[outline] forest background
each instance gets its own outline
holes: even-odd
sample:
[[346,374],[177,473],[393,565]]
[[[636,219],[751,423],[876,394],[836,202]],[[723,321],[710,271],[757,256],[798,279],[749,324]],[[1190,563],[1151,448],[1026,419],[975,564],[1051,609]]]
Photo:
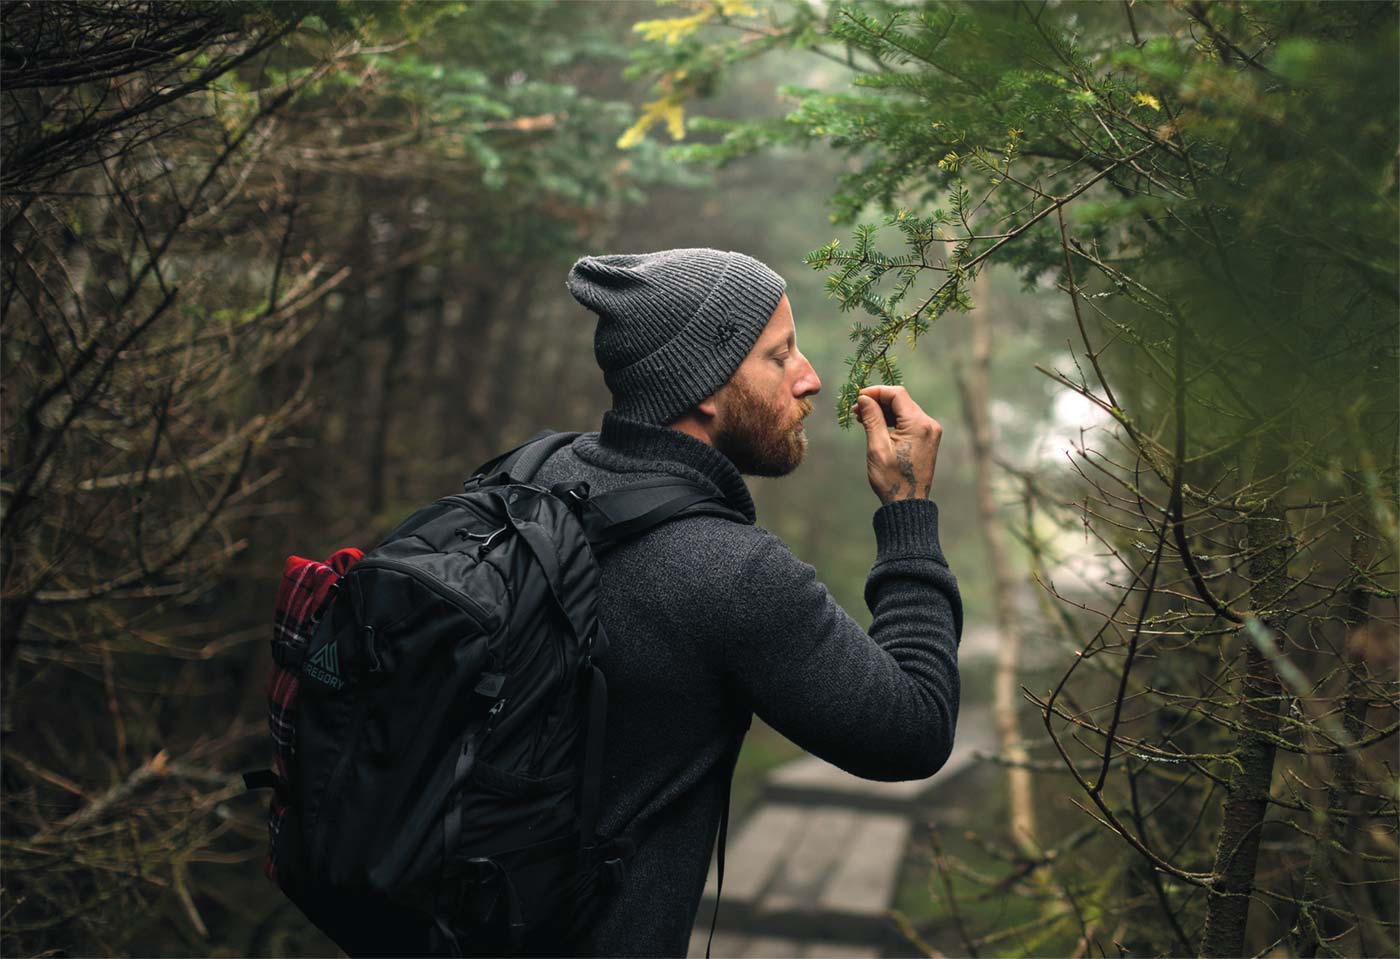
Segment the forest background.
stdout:
[[[541,428],[594,430],[609,399],[591,355],[593,322],[563,288],[568,265],[582,254],[710,245],[756,255],[785,275],[802,346],[824,380],[807,463],[790,479],[752,481],[761,524],[781,535],[855,615],[874,548],[860,431],[844,428],[851,389],[900,380],[946,428],[936,484],[943,544],[965,595],[963,722],[994,726],[999,748],[949,790],[910,854],[898,905],[906,955],[1393,955],[1397,950],[1397,270],[1397,7],[1390,3],[643,3],[13,3],[0,7],[3,401],[0,639],[3,644],[2,951],[7,955],[333,955],[261,874],[263,797],[244,794],[236,772],[267,764],[264,705],[271,600],[283,557],[372,542],[415,506],[456,487],[474,465]],[[796,749],[757,723],[735,787],[741,813],[763,771]]]

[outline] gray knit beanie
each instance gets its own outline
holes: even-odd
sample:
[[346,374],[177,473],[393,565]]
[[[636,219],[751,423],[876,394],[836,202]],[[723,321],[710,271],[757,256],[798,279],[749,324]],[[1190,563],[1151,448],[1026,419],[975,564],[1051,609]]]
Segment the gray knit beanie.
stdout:
[[785,280],[760,261],[740,253],[704,248],[682,248],[642,254],[617,254],[581,257],[571,268],[566,283],[573,297],[599,316],[594,341],[595,355],[613,397],[613,411],[627,418],[660,425],[668,424],[724,385],[751,350],[785,291]]

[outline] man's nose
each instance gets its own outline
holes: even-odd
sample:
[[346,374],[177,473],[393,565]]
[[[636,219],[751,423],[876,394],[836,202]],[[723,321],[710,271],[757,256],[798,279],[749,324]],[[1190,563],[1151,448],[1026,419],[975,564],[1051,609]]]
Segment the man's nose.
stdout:
[[803,356],[802,361],[805,368],[795,384],[794,391],[799,398],[819,393],[821,386],[820,378],[808,360]]

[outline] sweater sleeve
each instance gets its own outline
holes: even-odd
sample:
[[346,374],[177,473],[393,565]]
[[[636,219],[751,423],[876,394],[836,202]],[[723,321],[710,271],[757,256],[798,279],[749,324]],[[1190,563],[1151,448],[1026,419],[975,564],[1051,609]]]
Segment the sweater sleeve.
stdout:
[[865,600],[874,618],[868,634],[839,606],[810,565],[798,559],[778,537],[764,532],[738,567],[728,604],[717,607],[716,624],[724,629],[725,667],[758,716],[802,748],[860,777],[888,781],[925,778],[940,769],[951,751],[960,698],[957,652],[962,626],[962,609],[957,584],[939,548],[936,505],[924,499],[885,504],[873,515],[878,554],[865,584]]

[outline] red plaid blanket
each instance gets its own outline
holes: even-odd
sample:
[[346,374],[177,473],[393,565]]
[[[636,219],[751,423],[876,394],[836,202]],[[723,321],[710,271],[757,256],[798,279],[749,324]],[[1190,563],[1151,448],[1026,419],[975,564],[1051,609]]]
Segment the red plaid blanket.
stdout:
[[[311,636],[334,591],[337,581],[365,555],[359,548],[345,548],[334,552],[324,563],[293,555],[287,558],[276,598],[273,632],[273,664],[268,683],[269,725],[275,744],[275,772],[280,782],[272,801],[269,820],[270,849],[275,851],[277,835],[284,817],[286,796],[285,788],[290,779],[291,760],[295,749],[296,705],[300,668]],[[276,863],[271,853],[265,865],[266,874],[276,882]]]

